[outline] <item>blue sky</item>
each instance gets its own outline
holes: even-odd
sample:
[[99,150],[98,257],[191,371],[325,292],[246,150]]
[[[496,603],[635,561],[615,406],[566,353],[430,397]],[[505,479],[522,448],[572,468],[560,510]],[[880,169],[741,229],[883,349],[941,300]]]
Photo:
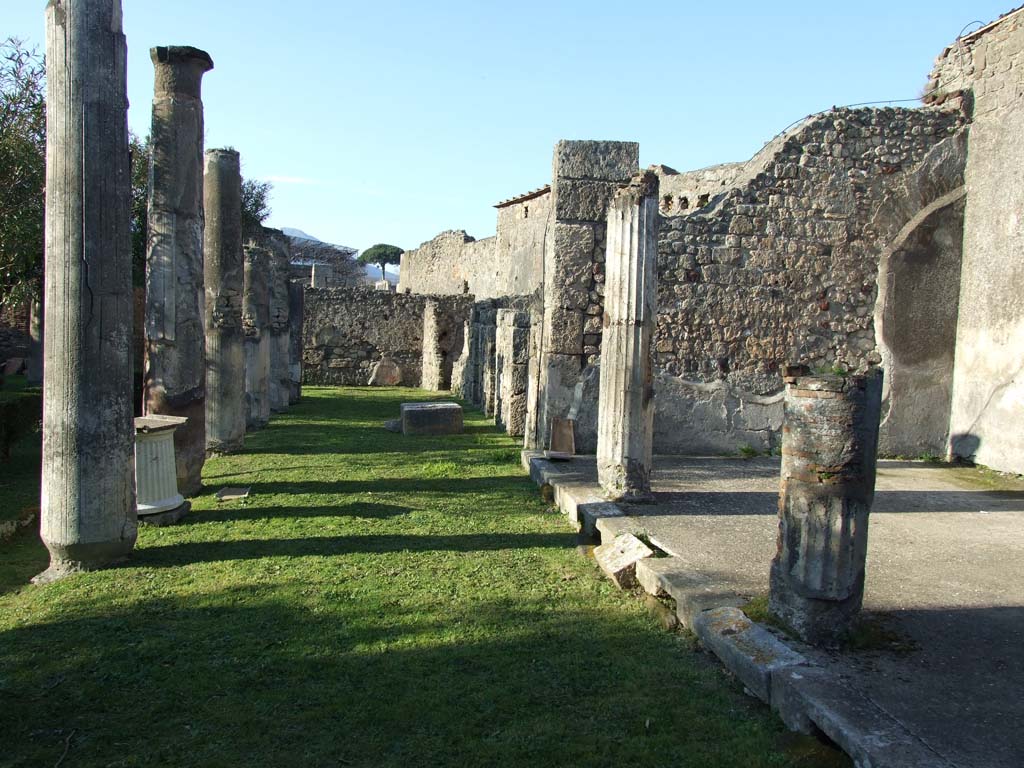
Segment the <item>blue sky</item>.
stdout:
[[[1011,1],[809,2],[571,2],[520,0],[513,2],[358,2],[319,0],[202,0],[122,0],[129,51],[130,127],[139,134],[148,132],[153,77],[147,49],[155,45],[193,45],[209,51],[216,65],[204,80],[206,147],[235,146],[242,154],[244,175],[274,182],[270,225],[299,228],[322,239],[363,249],[380,240],[411,249],[444,229],[465,229],[478,239],[494,233],[494,203],[548,183],[553,144],[561,138],[638,140],[642,166],[660,162],[680,170],[748,158],[776,133],[804,115],[836,105],[919,96],[934,59],[971,21],[989,21],[1011,9]],[[45,0],[0,0],[0,36],[17,36],[42,47]]]

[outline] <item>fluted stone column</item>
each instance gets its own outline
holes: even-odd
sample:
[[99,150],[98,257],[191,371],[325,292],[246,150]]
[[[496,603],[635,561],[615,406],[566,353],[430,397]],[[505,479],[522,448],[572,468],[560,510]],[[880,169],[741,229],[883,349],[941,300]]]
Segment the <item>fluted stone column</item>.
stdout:
[[294,280],[288,281],[289,316],[289,402],[295,405],[301,398],[302,370],[303,362],[303,331],[305,288],[304,283]]
[[268,388],[270,407],[273,412],[287,411],[290,403],[291,377],[289,368],[290,354],[289,298],[288,289],[290,258],[290,247],[284,234],[279,231],[264,229],[266,246],[269,254],[269,278],[268,282],[269,318],[270,377]]
[[106,566],[130,554],[137,536],[134,475],[132,401],[132,305],[129,213],[130,197],[126,81],[126,42],[122,30],[120,0],[50,0],[46,9],[47,126],[45,260],[45,359],[41,512],[41,537],[51,555],[50,567],[35,580],[52,581],[74,571]]
[[245,357],[242,324],[242,304],[244,284],[244,262],[242,246],[240,158],[235,150],[215,149],[205,152],[204,183],[205,231],[204,236],[204,260],[206,352],[206,450],[211,453],[229,453],[242,449],[246,426],[245,403]]
[[778,551],[770,569],[770,609],[809,642],[831,644],[847,633],[862,606],[869,516],[874,494],[882,383],[881,370],[875,369],[864,375],[838,376],[808,376],[805,369],[786,379],[779,517]]
[[652,453],[654,406],[652,376],[652,340],[656,319],[656,272],[658,213],[658,181],[654,173],[644,172],[615,194],[608,209],[605,293],[598,422],[597,461],[599,480],[605,492],[614,499],[643,500],[651,497],[650,475]]
[[254,243],[247,243],[244,247],[244,273],[243,326],[245,338],[245,387],[247,427],[251,429],[260,429],[269,422],[270,414],[269,382],[270,372],[269,295],[268,281],[269,263],[269,254],[266,249]]
[[146,283],[146,366],[144,384],[144,413],[188,417],[188,423],[174,434],[179,490],[188,497],[201,490],[201,472],[205,457],[205,355],[203,261],[203,111],[201,85],[203,74],[214,67],[209,54],[191,47],[155,47],[150,52],[155,69],[155,89],[152,114]]

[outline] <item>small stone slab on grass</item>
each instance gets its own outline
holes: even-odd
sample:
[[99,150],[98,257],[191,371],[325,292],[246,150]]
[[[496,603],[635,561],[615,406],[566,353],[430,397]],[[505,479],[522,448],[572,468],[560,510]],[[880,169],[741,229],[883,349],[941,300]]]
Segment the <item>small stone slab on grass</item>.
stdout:
[[612,579],[620,589],[630,589],[636,585],[636,563],[645,558],[653,556],[654,552],[647,545],[631,534],[626,533],[618,536],[609,543],[600,545],[594,549],[594,557],[602,571]]
[[461,406],[456,403],[446,402],[429,402],[425,403],[401,403],[401,412],[402,432],[405,436],[420,435],[436,435],[459,434],[463,433],[463,411]]

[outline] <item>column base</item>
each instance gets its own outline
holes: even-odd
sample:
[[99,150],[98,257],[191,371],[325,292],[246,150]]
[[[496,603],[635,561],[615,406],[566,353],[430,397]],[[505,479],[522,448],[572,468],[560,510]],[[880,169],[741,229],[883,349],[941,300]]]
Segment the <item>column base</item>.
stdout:
[[173,509],[151,514],[143,514],[141,511],[138,517],[139,525],[148,525],[156,527],[164,527],[173,525],[185,517],[191,511],[191,502],[185,501],[181,505]]

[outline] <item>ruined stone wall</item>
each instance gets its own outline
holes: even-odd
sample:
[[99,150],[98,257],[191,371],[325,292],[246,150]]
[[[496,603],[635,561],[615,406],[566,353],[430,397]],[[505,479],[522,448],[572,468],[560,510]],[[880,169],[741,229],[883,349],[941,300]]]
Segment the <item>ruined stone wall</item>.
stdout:
[[470,299],[466,297],[405,295],[359,287],[335,289],[306,289],[304,301],[303,343],[303,383],[357,386],[367,385],[371,369],[384,355],[390,357],[402,368],[404,386],[420,386],[423,352],[424,308],[429,300],[437,305],[437,322],[444,327],[461,326],[468,318]]
[[416,294],[451,295],[471,294],[485,296],[495,295],[498,289],[497,272],[496,236],[477,241],[461,229],[443,232],[413,251],[408,251],[402,255],[398,293],[410,292]]
[[972,116],[965,179],[967,192],[963,239],[964,256],[961,274],[950,436],[951,452],[1003,471],[1024,472],[1024,306],[1024,259],[1024,235],[1018,219],[1024,207],[1024,189],[1020,170],[1024,165],[1024,123],[1021,116],[1024,99],[1024,12],[1018,10],[956,42],[940,55],[927,88],[929,101],[960,105]]
[[[497,234],[497,291],[494,296],[528,295],[538,289],[543,279],[544,255],[544,241],[549,228],[549,218],[551,214],[551,195],[549,191],[536,197],[498,207]],[[490,297],[477,293],[478,298]]]
[[659,177],[659,208],[663,216],[685,215],[705,206],[719,195],[727,192],[743,169],[745,163],[725,163],[689,172],[679,173],[662,166],[657,166],[652,169]]
[[[745,443],[762,450],[776,446],[782,415],[781,364],[797,360],[822,368],[855,367],[883,360],[876,341],[876,300],[880,258],[913,217],[962,185],[963,145],[960,114],[939,110],[840,110],[815,117],[790,134],[769,157],[758,160],[758,173],[691,215],[666,217],[661,228],[658,262],[658,323],[655,337],[657,406],[655,452],[730,452]],[[950,308],[932,307],[939,315]]]
[[398,289],[400,293],[447,295],[468,293],[479,299],[528,294],[539,288],[543,278],[543,251],[550,213],[550,192],[526,200],[505,204],[498,208],[497,235],[478,241],[461,230],[446,231],[402,256]]
[[303,382],[307,384],[326,384],[356,386],[367,385],[372,365],[384,356],[390,356],[402,369],[404,385],[419,386],[421,368],[424,297],[390,293],[366,288],[346,288],[342,289],[307,289],[305,296],[305,312],[303,336]]

